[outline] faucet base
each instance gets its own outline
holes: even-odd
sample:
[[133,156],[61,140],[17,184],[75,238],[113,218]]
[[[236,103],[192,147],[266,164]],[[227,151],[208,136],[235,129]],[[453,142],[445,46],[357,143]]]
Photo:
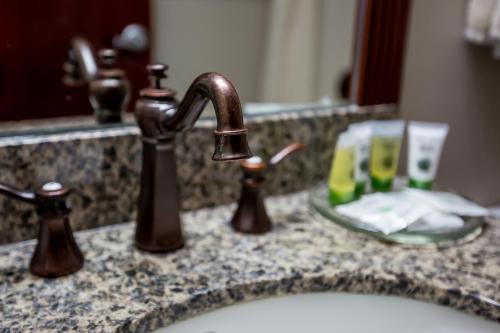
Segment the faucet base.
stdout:
[[144,243],[144,244],[136,240],[135,244],[136,248],[142,251],[154,253],[165,253],[172,252],[181,248],[184,247],[184,242],[183,240],[175,242],[169,242],[166,244],[158,244]]
[[35,275],[46,278],[54,278],[71,274],[81,269],[84,264],[84,257],[75,240],[70,226],[68,216],[45,217],[40,222],[38,241],[34,253],[30,262],[30,272]]
[[95,116],[98,123],[100,124],[121,123],[122,121],[122,112],[120,111],[98,110],[100,111],[95,111]]
[[149,252],[169,252],[182,247],[184,243],[179,211],[179,201],[176,180],[177,179],[174,146],[174,140],[168,140],[161,142],[143,140],[143,161],[137,223],[135,235],[135,243],[137,248]]
[[272,224],[266,211],[262,194],[260,188],[261,184],[243,180],[242,194],[239,201],[238,207],[230,223],[235,231],[248,234],[263,234],[272,230]]

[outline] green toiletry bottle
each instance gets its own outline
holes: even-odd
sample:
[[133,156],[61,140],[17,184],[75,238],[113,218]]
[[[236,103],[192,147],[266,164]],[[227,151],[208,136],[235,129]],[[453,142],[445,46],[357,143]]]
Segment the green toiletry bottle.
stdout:
[[340,134],[336,147],[333,159],[330,173],[328,181],[329,196],[329,200],[332,205],[336,205],[351,202],[355,197],[355,189],[356,185],[354,176],[355,150],[354,142],[350,133],[348,131]]

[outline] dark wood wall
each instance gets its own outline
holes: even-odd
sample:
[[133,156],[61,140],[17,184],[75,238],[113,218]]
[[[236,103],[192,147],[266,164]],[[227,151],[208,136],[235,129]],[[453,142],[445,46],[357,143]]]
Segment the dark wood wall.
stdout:
[[372,105],[388,103],[398,103],[399,99],[401,81],[406,42],[406,37],[411,4],[411,0],[358,0],[355,26],[356,26],[354,47],[353,68],[351,83],[351,102],[360,105]]
[[[63,73],[62,64],[66,59],[70,39],[74,36],[79,35],[86,38],[98,49],[111,46],[111,39],[130,23],[140,23],[149,29],[149,2],[129,0],[40,0],[24,1],[0,0],[0,121],[91,114],[92,110],[88,100],[87,87],[66,87],[62,82]],[[118,66],[125,69],[130,80],[134,84],[132,96],[137,96],[137,90],[147,84],[144,67],[149,61],[149,51],[139,55],[121,53]]]

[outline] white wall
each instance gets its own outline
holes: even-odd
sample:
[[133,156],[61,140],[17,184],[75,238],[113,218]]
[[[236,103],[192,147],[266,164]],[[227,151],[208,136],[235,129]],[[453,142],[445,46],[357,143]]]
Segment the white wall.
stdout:
[[318,75],[317,98],[327,95],[332,96],[335,100],[340,101],[340,96],[336,95],[340,77],[346,71],[350,69],[352,54],[352,50],[354,22],[354,15],[356,0],[322,0],[319,52],[318,67]]
[[[208,71],[218,71],[223,73],[234,82],[243,102],[258,102],[258,87],[265,54],[265,46],[267,34],[268,14],[271,0],[154,0],[152,4],[153,48],[153,61],[160,61],[170,65],[168,85],[179,91],[180,98],[197,74]],[[333,95],[334,84],[337,84],[337,76],[350,65],[352,33],[355,0],[306,0],[321,2],[319,37],[320,44],[317,62],[317,79],[314,85],[316,93],[313,97],[314,101],[324,95]]]
[[448,122],[450,126],[450,133],[444,148],[442,161],[437,180],[444,185],[462,192],[485,204],[500,203],[500,61],[493,60],[490,48],[471,45],[464,41],[463,34],[466,0],[419,0],[413,2],[412,14],[409,32],[400,108],[402,116],[407,119]]
[[153,40],[153,57],[155,61],[160,61],[170,65],[168,85],[178,91],[181,98],[189,85],[198,74],[210,71],[221,72],[231,79],[237,87],[241,100],[249,101],[255,98],[257,89],[258,75],[262,54],[266,28],[267,14],[266,10],[268,5],[266,0],[154,0],[152,4]]

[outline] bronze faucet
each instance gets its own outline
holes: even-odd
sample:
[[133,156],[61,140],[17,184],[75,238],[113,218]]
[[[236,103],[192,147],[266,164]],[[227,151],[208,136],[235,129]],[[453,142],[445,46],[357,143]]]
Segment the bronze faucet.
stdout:
[[123,112],[125,112],[130,96],[130,85],[123,70],[114,68],[117,56],[116,51],[112,49],[103,49],[98,52],[99,66],[97,66],[92,47],[88,41],[80,37],[76,37],[71,40],[72,47],[69,54],[69,59],[63,66],[65,73],[62,81],[69,86],[79,86],[84,84],[88,84],[90,94],[89,99],[97,119],[98,123],[112,123],[121,122]]
[[252,156],[246,140],[247,131],[244,127],[241,106],[236,90],[230,81],[221,74],[213,73],[206,73],[199,76],[194,80],[180,103],[176,100],[174,91],[161,85],[161,79],[166,78],[167,65],[154,64],[147,67],[151,81],[151,86],[140,91],[141,98],[137,101],[135,115],[142,134],[143,149],[142,168],[138,213],[135,237],[136,246],[140,249],[152,252],[168,252],[182,247],[184,243],[181,227],[179,211],[179,200],[176,182],[175,139],[176,133],[192,128],[209,100],[213,103],[216,112],[217,128],[214,132],[215,142],[215,151],[212,158],[216,161],[221,161],[243,159]]
[[241,170],[243,171],[242,184],[242,190],[237,209],[230,223],[236,231],[251,234],[260,234],[268,232],[272,229],[272,224],[265,207],[261,188],[265,181],[265,174],[269,166],[273,167],[279,163],[285,158],[296,151],[303,149],[306,145],[296,142],[288,145],[277,153],[266,163],[261,157],[257,156],[245,160],[240,163]]
[[35,205],[39,219],[38,241],[30,263],[30,271],[35,275],[50,278],[67,275],[79,270],[83,266],[84,258],[74,238],[69,222],[69,217],[70,209],[66,203],[66,198],[70,191],[57,182],[51,182],[45,184],[35,191],[22,191],[4,184],[0,184],[0,192],[12,198],[26,202]]

